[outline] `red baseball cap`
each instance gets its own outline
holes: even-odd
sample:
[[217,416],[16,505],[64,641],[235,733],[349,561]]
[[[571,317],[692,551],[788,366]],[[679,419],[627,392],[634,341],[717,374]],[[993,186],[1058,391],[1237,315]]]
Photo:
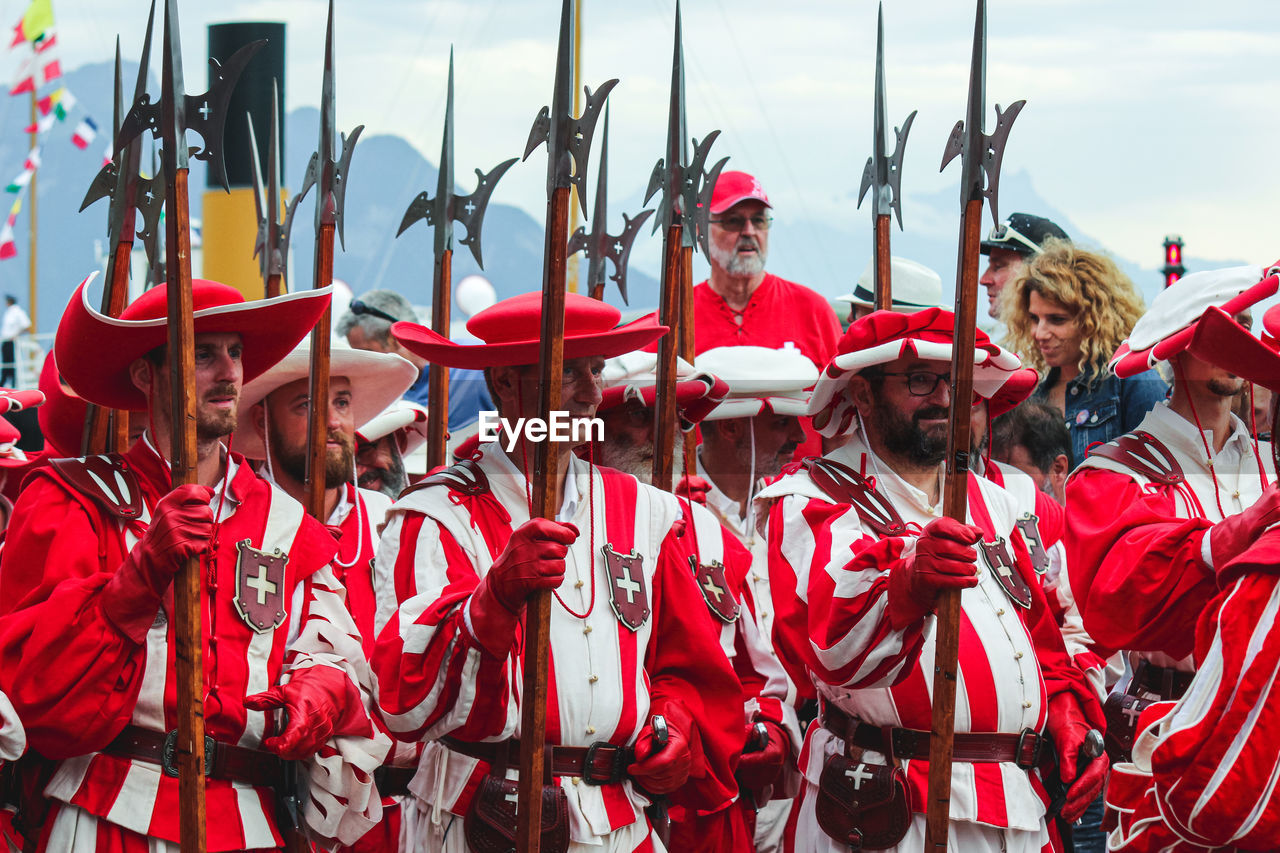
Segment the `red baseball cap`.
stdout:
[[767,207],[772,207],[767,195],[758,180],[750,174],[740,171],[727,171],[720,174],[712,194],[710,212],[717,215],[743,201],[754,200],[761,202]]

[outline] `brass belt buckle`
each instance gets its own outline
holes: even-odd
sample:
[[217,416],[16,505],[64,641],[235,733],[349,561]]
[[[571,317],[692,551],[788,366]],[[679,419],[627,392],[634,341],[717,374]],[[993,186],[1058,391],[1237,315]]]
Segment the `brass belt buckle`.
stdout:
[[[176,745],[178,733],[176,729],[168,732],[162,746],[161,766],[165,775],[174,778],[178,778],[180,774],[176,762]],[[213,755],[216,748],[216,740],[207,734],[204,738],[205,743],[204,758],[204,773],[206,777],[211,776],[212,772]]]

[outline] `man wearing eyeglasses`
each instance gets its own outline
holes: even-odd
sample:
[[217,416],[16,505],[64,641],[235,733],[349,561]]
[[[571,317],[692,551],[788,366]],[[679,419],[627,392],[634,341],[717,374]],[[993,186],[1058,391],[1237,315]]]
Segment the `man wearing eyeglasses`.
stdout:
[[[758,179],[743,171],[721,172],[712,195],[709,232],[710,278],[694,288],[695,348],[698,354],[717,347],[750,345],[775,349],[787,346],[797,347],[813,364],[826,364],[833,355],[842,330],[833,310],[825,298],[813,290],[765,272],[772,205]],[[822,453],[821,441],[807,426],[806,439],[797,452],[797,457]]]
[[987,289],[988,313],[991,318],[1000,319],[1000,294],[1006,285],[1016,277],[1028,259],[1042,251],[1043,244],[1050,239],[1070,240],[1067,233],[1049,219],[1025,213],[1014,213],[1005,221],[994,228],[980,244],[981,253],[989,256],[987,268],[980,279],[980,284]]
[[[801,853],[838,853],[860,832],[877,849],[923,851],[937,601],[943,589],[958,590],[962,614],[961,673],[957,693],[949,833],[955,850],[1040,852],[1050,847],[1036,758],[1051,740],[1063,762],[1057,775],[1069,785],[1063,819],[1072,820],[1097,796],[1106,773],[1106,758],[1098,758],[1077,776],[1077,756],[1090,728],[1102,726],[1102,709],[1087,680],[1068,655],[1018,528],[1019,505],[1009,493],[981,476],[967,478],[967,524],[943,514],[954,318],[950,311],[933,307],[910,315],[879,311],[853,322],[815,386],[808,410],[823,436],[846,436],[848,442],[818,460],[808,460],[757,494],[757,509],[768,514],[768,563],[775,614],[773,639],[783,660],[806,668],[820,698],[819,724],[810,726],[802,753],[802,790],[788,826],[787,849]],[[1021,363],[978,329],[973,354],[974,391],[989,399],[999,393]],[[877,809],[843,806],[851,800]]]

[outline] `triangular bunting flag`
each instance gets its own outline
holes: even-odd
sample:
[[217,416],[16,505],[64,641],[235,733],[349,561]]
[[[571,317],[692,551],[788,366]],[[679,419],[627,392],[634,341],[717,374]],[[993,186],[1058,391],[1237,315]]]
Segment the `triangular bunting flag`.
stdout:
[[97,126],[90,117],[86,117],[76,128],[72,137],[72,142],[80,149],[86,149],[91,142],[97,137]]
[[16,32],[21,35],[22,39],[32,43],[38,47],[41,42],[50,38],[54,23],[51,0],[32,0],[17,27]]

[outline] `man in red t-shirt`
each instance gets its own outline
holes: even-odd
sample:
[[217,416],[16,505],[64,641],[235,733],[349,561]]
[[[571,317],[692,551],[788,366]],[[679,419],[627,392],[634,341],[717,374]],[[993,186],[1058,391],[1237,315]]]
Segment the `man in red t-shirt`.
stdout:
[[[742,171],[721,172],[712,195],[709,241],[710,279],[694,287],[695,345],[697,354],[716,347],[750,345],[774,348],[794,346],[820,368],[830,361],[841,333],[840,325],[827,299],[811,289],[765,272],[772,205],[757,178]],[[806,440],[797,451],[797,457],[822,454],[821,440],[805,418]]]

